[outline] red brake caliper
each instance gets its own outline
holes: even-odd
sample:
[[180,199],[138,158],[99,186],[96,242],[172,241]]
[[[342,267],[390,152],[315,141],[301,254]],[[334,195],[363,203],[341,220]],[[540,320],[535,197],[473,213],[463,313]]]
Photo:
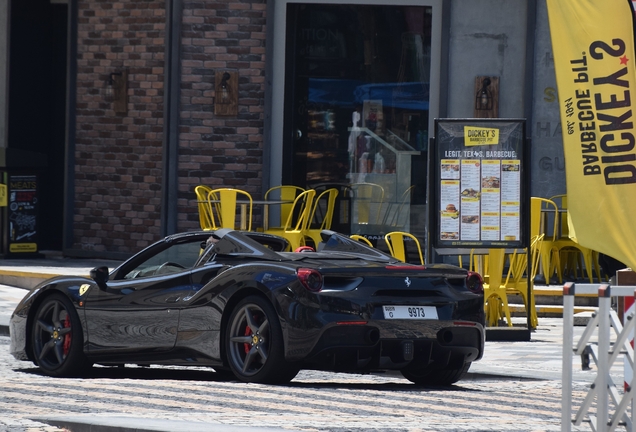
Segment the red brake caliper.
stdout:
[[[63,347],[63,351],[65,356],[69,354],[71,343],[71,333],[67,333],[64,337]],[[71,327],[70,317],[68,314],[64,322],[64,328],[68,328]]]
[[[244,346],[245,353],[248,354],[251,348],[251,344],[247,343],[245,343]],[[249,326],[246,326],[245,331],[245,336],[248,336],[252,334],[252,332]]]

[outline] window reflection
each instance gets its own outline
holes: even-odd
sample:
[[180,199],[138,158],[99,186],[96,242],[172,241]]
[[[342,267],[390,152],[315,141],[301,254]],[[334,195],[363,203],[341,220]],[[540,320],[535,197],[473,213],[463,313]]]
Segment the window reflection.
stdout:
[[346,5],[288,4],[287,20],[285,116],[284,168],[283,181],[307,188],[339,187],[338,206],[334,219],[333,229],[347,233],[376,234],[397,229],[408,230],[410,204],[425,201],[426,155],[428,137],[429,89],[431,41],[431,7]]

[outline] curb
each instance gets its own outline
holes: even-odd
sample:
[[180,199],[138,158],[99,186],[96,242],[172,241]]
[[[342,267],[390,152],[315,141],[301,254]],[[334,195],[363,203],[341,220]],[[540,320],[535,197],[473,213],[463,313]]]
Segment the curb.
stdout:
[[94,416],[68,416],[33,418],[31,420],[65,429],[74,432],[168,432],[178,431],[199,432],[241,432],[245,431],[254,432],[276,432],[283,431],[294,432],[293,430],[267,427],[255,427],[243,425],[230,425],[219,423],[214,423],[173,420],[159,420],[150,418],[120,417],[102,417]]

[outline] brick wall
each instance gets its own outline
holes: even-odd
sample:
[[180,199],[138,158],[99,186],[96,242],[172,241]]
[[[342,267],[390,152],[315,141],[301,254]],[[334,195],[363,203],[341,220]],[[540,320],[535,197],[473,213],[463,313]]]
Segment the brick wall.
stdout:
[[[74,237],[73,249],[88,251],[97,255],[101,252],[133,253],[159,239],[162,173],[163,77],[165,31],[165,0],[79,0],[78,29],[78,54]],[[199,228],[193,188],[198,184],[244,188],[258,198],[261,190],[263,112],[264,106],[265,0],[244,1],[228,0],[184,1],[182,36],[182,77],[179,140],[179,160],[178,229],[182,231]],[[219,117],[214,116],[214,73],[220,69],[237,69],[239,74],[239,112],[237,116]],[[109,73],[128,69],[128,114],[117,114],[104,98],[105,84]]]
[[[262,181],[262,145],[265,74],[265,0],[253,0],[235,1],[212,0],[208,1],[184,1],[182,37],[182,72],[179,171],[179,230],[197,229],[199,225],[193,188],[200,183],[215,187],[234,187],[246,190],[255,198],[260,196]],[[239,107],[237,116],[223,117],[214,115],[214,74],[223,69],[236,69],[239,74]]]
[[[165,25],[165,0],[142,0],[106,1],[80,0],[78,18],[78,51],[76,156],[75,181],[74,248],[89,251],[127,252],[136,251],[156,240],[160,229],[160,205],[161,201],[164,33]],[[128,114],[115,114],[111,102],[106,102],[104,96],[105,84],[109,73],[128,69]]]

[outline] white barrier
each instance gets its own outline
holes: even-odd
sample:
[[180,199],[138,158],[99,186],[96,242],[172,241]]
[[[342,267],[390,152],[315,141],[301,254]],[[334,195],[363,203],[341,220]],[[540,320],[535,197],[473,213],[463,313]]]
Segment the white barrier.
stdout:
[[[606,284],[582,284],[566,283],[563,289],[563,320],[562,409],[561,428],[562,432],[570,432],[572,424],[579,426],[583,421],[587,421],[594,432],[610,432],[621,426],[632,432],[632,420],[627,413],[627,408],[632,405],[632,417],[634,413],[634,404],[633,391],[636,387],[636,374],[632,373],[630,385],[626,388],[622,398],[610,375],[610,369],[620,353],[625,355],[625,365],[633,370],[634,358],[634,350],[630,341],[636,321],[632,316],[627,317],[625,327],[621,322],[616,312],[611,309],[611,297],[636,297],[636,286],[610,286]],[[572,419],[572,359],[573,351],[577,356],[591,355],[597,367],[597,375],[576,415]],[[574,298],[577,294],[598,294],[598,311],[588,323],[581,337],[574,348],[573,328]],[[616,340],[610,349],[610,329],[614,329]],[[596,397],[596,415],[587,413]],[[589,341],[598,328],[597,345]],[[610,400],[613,404],[613,412],[610,417]]]

